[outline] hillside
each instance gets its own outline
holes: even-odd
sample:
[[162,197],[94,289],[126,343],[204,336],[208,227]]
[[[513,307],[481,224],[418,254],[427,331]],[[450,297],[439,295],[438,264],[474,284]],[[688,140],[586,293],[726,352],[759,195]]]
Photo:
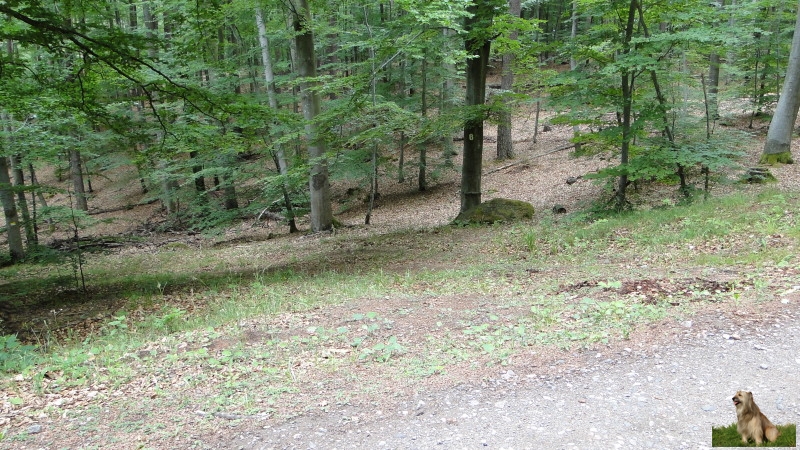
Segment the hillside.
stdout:
[[[546,387],[564,393],[581,373],[602,374],[594,359],[613,359],[625,378],[625,353],[653,359],[663,345],[675,359],[696,336],[727,335],[725,341],[758,335],[777,318],[796,328],[800,286],[797,167],[771,167],[779,182],[768,187],[734,184],[715,186],[710,201],[668,208],[651,208],[678,201],[674,186],[644,184],[633,195],[642,211],[588,223],[570,215],[602,195],[602,188],[584,179],[569,185],[566,181],[608,164],[608,155],[572,158],[567,150],[547,153],[564,145],[569,130],[556,127],[533,145],[528,121],[517,123],[518,160],[494,163],[490,144],[485,151],[484,199],[504,197],[530,201],[538,211],[534,223],[475,227],[446,227],[458,210],[457,174],[446,175],[426,193],[414,193],[412,185],[383,180],[381,198],[370,226],[361,225],[365,207],[358,201],[337,216],[347,225],[330,235],[290,235],[276,223],[254,226],[249,220],[215,237],[177,233],[153,234],[146,225],[161,219],[154,205],[99,215],[118,219],[87,231],[88,235],[137,237],[109,251],[86,253],[87,293],[74,288],[69,266],[35,265],[4,269],[0,293],[14,300],[2,309],[4,324],[24,331],[24,338],[50,351],[42,356],[25,349],[6,352],[0,411],[3,448],[60,448],[65,447],[138,448],[295,448],[317,442],[327,448],[379,444],[365,437],[346,440],[347,432],[381,434],[385,413],[428,418],[453,395],[472,396],[484,389],[493,404],[524,404]],[[109,210],[135,200],[135,182],[111,178],[97,181],[94,207]],[[797,402],[789,394],[779,420],[796,420]],[[454,426],[471,421],[452,412],[430,420]],[[698,357],[686,371],[712,372],[708,360]],[[508,386],[531,374],[537,377],[525,392]],[[754,165],[761,149],[757,139],[743,168]],[[388,447],[405,449],[408,444],[391,431]],[[350,186],[344,183],[336,187],[339,208]],[[781,370],[765,371],[763,375],[782,385]],[[470,439],[447,441],[478,443],[474,430],[461,430]],[[553,215],[554,204],[564,205],[568,215]],[[590,393],[575,400],[593,401]],[[275,430],[270,439],[260,430]]]

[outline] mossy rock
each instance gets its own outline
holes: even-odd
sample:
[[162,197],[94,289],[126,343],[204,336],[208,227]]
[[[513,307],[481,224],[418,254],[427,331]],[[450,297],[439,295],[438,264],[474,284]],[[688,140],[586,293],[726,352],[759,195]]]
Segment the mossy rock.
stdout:
[[761,164],[771,165],[780,164],[793,164],[794,162],[792,158],[791,152],[781,152],[783,153],[767,154],[763,154],[758,162]]
[[742,183],[761,184],[773,182],[777,181],[776,177],[770,173],[768,169],[760,167],[755,167],[749,169],[744,175],[741,180]]
[[499,198],[495,198],[470,209],[459,214],[453,223],[482,223],[511,222],[519,221],[533,218],[534,212],[534,207],[530,204],[523,201]]

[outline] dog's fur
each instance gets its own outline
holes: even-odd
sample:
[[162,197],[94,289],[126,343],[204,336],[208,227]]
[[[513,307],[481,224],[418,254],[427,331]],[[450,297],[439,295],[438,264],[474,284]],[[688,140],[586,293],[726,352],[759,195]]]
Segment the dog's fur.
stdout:
[[742,436],[742,441],[746,444],[751,437],[757,445],[761,445],[765,437],[772,443],[779,437],[779,431],[760,410],[753,400],[752,392],[742,391],[737,391],[732,399],[736,409],[738,421],[737,428],[738,433]]

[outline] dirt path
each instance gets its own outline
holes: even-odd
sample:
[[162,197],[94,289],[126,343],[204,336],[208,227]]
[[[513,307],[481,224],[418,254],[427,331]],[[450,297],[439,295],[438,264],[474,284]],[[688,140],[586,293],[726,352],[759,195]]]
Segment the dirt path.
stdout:
[[736,415],[730,399],[738,389],[752,390],[757,403],[775,424],[800,422],[800,300],[797,293],[758,307],[759,311],[721,310],[697,316],[691,322],[677,323],[660,333],[661,338],[643,342],[636,336],[608,352],[583,354],[542,367],[532,366],[504,371],[478,385],[464,385],[422,397],[409,398],[394,409],[382,411],[366,408],[347,408],[274,426],[265,422],[220,441],[219,436],[205,440],[211,447],[237,449],[383,449],[478,448],[527,449],[619,448],[695,449],[711,447],[711,427],[733,423]]

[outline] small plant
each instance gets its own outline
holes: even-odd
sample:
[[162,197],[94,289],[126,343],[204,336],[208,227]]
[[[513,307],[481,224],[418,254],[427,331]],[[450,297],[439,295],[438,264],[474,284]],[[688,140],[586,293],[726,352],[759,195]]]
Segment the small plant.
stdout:
[[396,336],[390,336],[386,342],[377,344],[372,347],[368,347],[363,349],[359,359],[363,360],[372,357],[375,361],[383,363],[387,362],[394,356],[405,352],[405,347],[398,343]]
[[106,325],[107,336],[114,336],[118,334],[122,333],[128,330],[127,317],[123,314],[124,315],[115,316],[113,320],[109,321]]
[[0,336],[0,370],[3,372],[20,372],[34,364],[37,358],[37,354],[35,353],[36,347],[32,345],[25,345],[18,341],[16,335]]
[[185,311],[179,308],[173,307],[165,308],[165,313],[160,317],[153,319],[153,326],[157,329],[164,330],[170,333],[172,333],[179,330],[185,316]]
[[615,281],[609,280],[607,281],[602,281],[598,282],[598,286],[601,288],[606,289],[619,289],[623,286],[621,281]]
[[525,233],[524,237],[523,237],[526,247],[529,251],[533,253],[537,250],[537,233],[533,231],[528,231],[530,232]]

